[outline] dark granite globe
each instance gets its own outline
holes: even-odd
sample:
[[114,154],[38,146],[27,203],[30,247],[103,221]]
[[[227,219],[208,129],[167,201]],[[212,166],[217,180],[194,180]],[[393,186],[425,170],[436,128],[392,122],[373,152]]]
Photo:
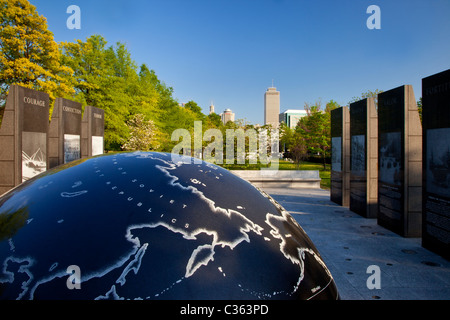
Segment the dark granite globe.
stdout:
[[269,196],[226,170],[214,165],[187,158],[182,162],[173,162],[170,154],[137,152],[108,155],[73,162],[48,171],[26,182],[0,198],[0,299],[188,299],[338,299],[338,294],[332,276],[311,241],[293,218]]

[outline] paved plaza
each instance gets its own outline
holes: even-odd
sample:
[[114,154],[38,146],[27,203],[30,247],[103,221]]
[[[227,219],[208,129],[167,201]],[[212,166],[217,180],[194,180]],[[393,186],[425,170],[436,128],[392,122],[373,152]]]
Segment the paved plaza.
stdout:
[[[422,247],[420,238],[404,238],[378,225],[376,219],[367,219],[349,210],[330,201],[330,192],[322,189],[309,189],[265,188],[264,190],[280,203],[299,223],[317,247],[334,278],[343,300],[450,300],[450,262],[438,255]],[[370,266],[378,266],[380,273],[379,282],[380,288],[369,289],[367,283],[369,278],[369,286],[378,282],[372,277],[376,274]]]

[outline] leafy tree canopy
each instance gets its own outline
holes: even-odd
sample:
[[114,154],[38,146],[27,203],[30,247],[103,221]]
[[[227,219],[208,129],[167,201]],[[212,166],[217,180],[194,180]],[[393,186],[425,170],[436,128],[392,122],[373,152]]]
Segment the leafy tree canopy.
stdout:
[[13,84],[17,84],[29,88],[42,91],[48,93],[52,102],[57,97],[64,97],[73,94],[73,89],[68,78],[74,73],[71,68],[61,63],[58,45],[54,40],[53,33],[48,30],[46,18],[38,14],[35,7],[26,0],[0,0],[0,77],[2,81],[0,85],[0,105],[4,104],[9,87]]

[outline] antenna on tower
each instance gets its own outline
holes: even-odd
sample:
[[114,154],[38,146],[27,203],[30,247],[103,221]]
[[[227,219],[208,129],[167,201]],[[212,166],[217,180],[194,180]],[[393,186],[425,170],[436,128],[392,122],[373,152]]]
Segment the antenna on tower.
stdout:
[[274,88],[274,79],[272,79],[272,88]]

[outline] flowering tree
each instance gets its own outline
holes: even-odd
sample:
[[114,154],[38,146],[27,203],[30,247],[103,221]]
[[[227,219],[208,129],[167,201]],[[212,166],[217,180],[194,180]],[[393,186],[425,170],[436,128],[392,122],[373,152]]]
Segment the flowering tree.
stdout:
[[158,139],[160,135],[159,131],[152,120],[145,120],[145,116],[141,114],[136,114],[127,122],[127,126],[130,132],[130,136],[128,140],[122,147],[123,150],[128,151],[148,151],[155,150],[159,148],[159,144]]

